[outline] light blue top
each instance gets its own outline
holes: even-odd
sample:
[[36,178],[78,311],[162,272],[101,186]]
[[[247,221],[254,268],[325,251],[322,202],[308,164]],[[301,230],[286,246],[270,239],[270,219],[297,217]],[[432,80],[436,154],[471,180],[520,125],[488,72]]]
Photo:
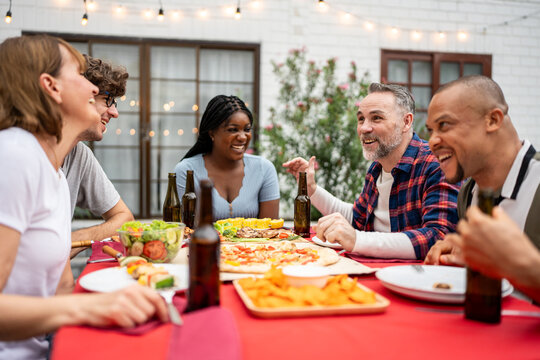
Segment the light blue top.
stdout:
[[[273,164],[268,160],[257,155],[244,154],[244,177],[242,182],[242,186],[237,197],[232,202],[232,215],[231,215],[229,202],[221,196],[214,187],[212,192],[213,198],[213,212],[214,220],[236,217],[254,218],[258,217],[259,209],[259,203],[279,199],[280,195],[277,173]],[[208,175],[202,154],[199,154],[183,160],[175,166],[178,196],[181,198],[185,192],[186,176],[187,170],[194,170],[195,191],[198,197],[197,208],[200,200],[200,181],[204,179],[208,179]]]

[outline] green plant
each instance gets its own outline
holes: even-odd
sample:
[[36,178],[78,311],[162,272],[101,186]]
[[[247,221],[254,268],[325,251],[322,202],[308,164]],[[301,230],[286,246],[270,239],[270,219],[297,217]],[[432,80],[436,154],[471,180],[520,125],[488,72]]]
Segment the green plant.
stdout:
[[[336,72],[336,58],[329,58],[320,68],[314,61],[306,61],[306,49],[293,49],[283,63],[272,62],[273,70],[281,85],[276,106],[270,108],[270,124],[263,129],[263,154],[274,163],[280,177],[282,199],[286,199],[287,205],[292,205],[297,190],[296,180],[282,168],[283,163],[297,156],[307,159],[314,154],[317,158],[318,168],[316,175],[317,183],[344,201],[353,202],[361,191],[368,163],[362,155],[362,147],[356,133],[358,101],[368,93],[367,71],[359,78],[356,63],[351,62],[347,81],[339,81]],[[319,213],[312,210],[312,219],[318,218]]]

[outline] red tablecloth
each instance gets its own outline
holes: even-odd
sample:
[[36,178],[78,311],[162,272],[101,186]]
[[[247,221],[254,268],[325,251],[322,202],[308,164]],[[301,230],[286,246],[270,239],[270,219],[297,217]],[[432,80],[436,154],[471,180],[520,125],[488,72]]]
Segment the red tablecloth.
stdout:
[[[249,314],[232,286],[228,283],[222,286],[222,305],[233,313],[240,335],[244,359],[262,360],[309,359],[418,359],[425,358],[448,359],[540,359],[540,318],[503,317],[501,325],[491,325],[465,320],[462,315],[418,311],[417,307],[431,307],[461,309],[461,306],[445,306],[408,299],[397,295],[385,289],[375,277],[360,278],[360,282],[389,299],[392,303],[384,314],[318,317],[287,319],[259,319]],[[59,330],[54,340],[53,359],[131,359],[166,359],[171,329],[170,324],[165,324],[141,336],[132,336],[114,332],[84,327],[65,327]],[[540,311],[537,307],[512,297],[507,297],[503,302],[503,309],[518,309]],[[84,273],[107,267],[112,264],[89,264]],[[397,264],[368,264],[375,267],[396,265]],[[201,346],[205,346],[205,334],[201,332]],[[84,291],[77,285],[76,291]]]

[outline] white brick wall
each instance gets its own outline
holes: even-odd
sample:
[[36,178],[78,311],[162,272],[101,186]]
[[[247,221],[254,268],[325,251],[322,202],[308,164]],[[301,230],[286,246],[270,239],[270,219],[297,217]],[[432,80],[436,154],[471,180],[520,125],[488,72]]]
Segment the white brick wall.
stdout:
[[[264,124],[268,116],[268,109],[275,101],[278,85],[273,77],[270,60],[282,61],[290,48],[307,47],[309,58],[321,62],[330,57],[338,57],[338,70],[345,75],[351,60],[355,60],[361,71],[368,70],[372,80],[380,80],[380,48],[391,49],[493,54],[493,77],[502,87],[510,107],[510,114],[520,134],[529,138],[540,149],[540,130],[536,118],[540,110],[540,13],[522,18],[540,10],[540,4],[531,1],[473,0],[466,1],[446,0],[388,0],[375,2],[366,0],[328,0],[330,8],[323,14],[317,9],[316,0],[261,0],[259,10],[252,9],[250,0],[242,0],[243,20],[236,21],[224,15],[223,6],[228,4],[236,7],[236,0],[162,0],[167,16],[175,9],[185,12],[179,20],[168,18],[162,23],[142,17],[141,12],[149,6],[157,13],[159,1],[135,0],[94,0],[98,6],[97,11],[89,13],[90,20],[87,27],[81,27],[80,22],[82,12],[82,0],[14,0],[12,11],[15,19],[11,25],[0,22],[0,40],[20,34],[24,30],[121,36],[251,42],[261,43],[261,120]],[[203,21],[194,15],[196,7],[207,7],[211,15]],[[122,17],[115,16],[112,7],[122,3],[128,12]],[[470,37],[465,41],[457,41],[455,31],[467,30]],[[397,37],[389,37],[386,29],[393,26],[403,29]],[[423,33],[419,41],[411,40],[409,30],[416,28]],[[364,19],[378,24],[372,32],[366,31],[363,26]],[[355,15],[347,24],[342,21],[342,9]],[[444,41],[440,41],[434,34],[439,30],[451,32]],[[8,1],[0,1],[0,15],[6,14]]]

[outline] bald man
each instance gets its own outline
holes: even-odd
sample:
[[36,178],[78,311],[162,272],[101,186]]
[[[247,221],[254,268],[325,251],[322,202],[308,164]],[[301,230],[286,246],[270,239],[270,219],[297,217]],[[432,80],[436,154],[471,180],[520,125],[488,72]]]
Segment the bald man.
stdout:
[[[426,125],[431,134],[429,146],[438,159],[448,182],[455,183],[469,178],[460,191],[458,198],[458,216],[464,219],[466,208],[477,203],[477,193],[479,188],[491,188],[500,194],[499,205],[517,224],[528,236],[535,245],[540,249],[540,179],[540,156],[528,140],[520,140],[508,114],[508,107],[502,91],[496,82],[487,77],[475,75],[461,78],[445,85],[436,92],[429,105]],[[430,250],[425,260],[426,264],[462,265],[463,261],[457,247],[446,239],[437,242]]]

